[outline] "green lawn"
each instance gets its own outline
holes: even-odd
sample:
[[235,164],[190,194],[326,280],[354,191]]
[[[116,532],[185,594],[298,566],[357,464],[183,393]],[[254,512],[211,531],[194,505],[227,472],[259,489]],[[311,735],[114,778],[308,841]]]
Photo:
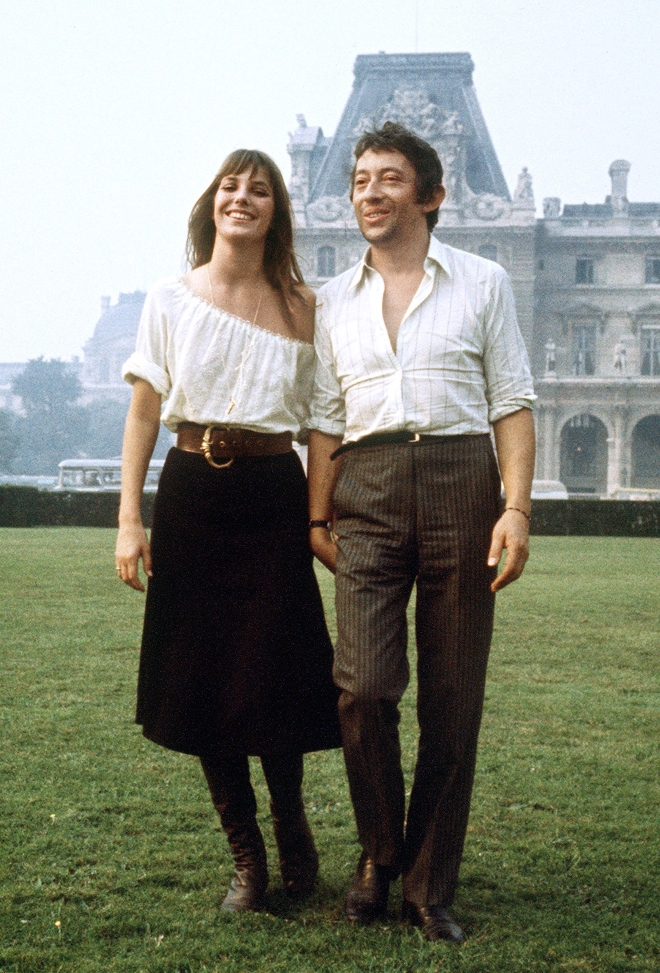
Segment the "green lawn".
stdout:
[[[660,614],[660,544],[657,540],[533,538],[532,558],[523,580],[500,595],[472,813],[455,914],[470,936],[463,948],[429,944],[399,923],[400,885],[394,885],[387,924],[354,930],[342,919],[343,896],[358,854],[340,753],[313,755],[307,759],[306,792],[308,812],[322,858],[322,879],[316,897],[303,905],[290,905],[279,885],[264,784],[255,770],[262,818],[273,869],[268,913],[239,917],[222,916],[217,909],[231,873],[230,860],[196,760],[146,743],[132,721],[142,598],[116,582],[113,569],[114,532],[88,529],[1,530],[0,624],[2,633],[0,796],[0,973],[119,971],[123,973],[253,973],[259,971],[290,973],[459,973],[600,973],[660,970],[660,895],[658,618]],[[413,767],[415,738],[412,686],[404,704],[403,739],[407,771]],[[331,612],[331,581],[323,577],[324,594]]]

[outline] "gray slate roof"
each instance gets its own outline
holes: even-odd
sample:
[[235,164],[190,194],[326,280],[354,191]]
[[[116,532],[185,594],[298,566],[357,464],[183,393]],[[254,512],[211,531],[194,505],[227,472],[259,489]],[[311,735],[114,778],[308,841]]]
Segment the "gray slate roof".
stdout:
[[443,111],[458,113],[467,137],[467,181],[474,193],[491,193],[506,199],[511,198],[480,108],[472,81],[474,66],[470,53],[389,54],[381,53],[375,55],[361,55],[356,58],[354,69],[354,85],[336,131],[320,161],[314,160],[318,166],[317,174],[312,183],[310,201],[326,196],[340,196],[346,193],[352,162],[351,152],[355,139],[354,130],[362,120],[373,116],[392,99],[395,92],[407,89],[420,89]]

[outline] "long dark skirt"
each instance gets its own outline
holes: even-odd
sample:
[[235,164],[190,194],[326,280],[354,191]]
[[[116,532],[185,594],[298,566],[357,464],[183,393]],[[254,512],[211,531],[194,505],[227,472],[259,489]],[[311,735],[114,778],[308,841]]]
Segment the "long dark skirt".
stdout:
[[332,681],[332,652],[309,548],[306,479],[295,451],[284,455],[237,459],[229,469],[214,470],[201,455],[172,449],[164,466],[155,503],[152,534],[153,574],[148,586],[138,689],[137,719],[146,737],[168,748],[197,755],[231,753],[258,755],[286,751],[306,752],[340,746],[336,690]]

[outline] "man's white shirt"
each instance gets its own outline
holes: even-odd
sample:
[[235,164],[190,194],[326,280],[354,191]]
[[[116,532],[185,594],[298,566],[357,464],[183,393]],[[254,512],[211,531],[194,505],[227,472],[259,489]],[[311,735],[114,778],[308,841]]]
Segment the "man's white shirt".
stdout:
[[372,433],[405,430],[422,434],[450,435],[488,433],[491,423],[524,407],[532,408],[535,398],[527,354],[517,322],[511,285],[507,273],[496,263],[441,243],[431,234],[422,281],[401,322],[394,352],[382,315],[384,280],[367,262],[368,250],[359,264],[325,284],[318,293],[315,333],[317,359],[315,389],[311,406],[311,428],[352,442]]

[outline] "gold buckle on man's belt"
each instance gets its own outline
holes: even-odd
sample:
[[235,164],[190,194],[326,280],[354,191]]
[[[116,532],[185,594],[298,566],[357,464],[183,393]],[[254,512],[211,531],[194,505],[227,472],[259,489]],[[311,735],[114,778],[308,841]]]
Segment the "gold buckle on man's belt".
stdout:
[[[208,463],[215,469],[222,469],[230,467],[233,464],[235,457],[231,456],[226,462],[218,463],[214,460],[212,453],[212,441],[213,431],[217,429],[223,431],[227,427],[209,425],[204,432],[201,443],[201,449]],[[222,439],[216,445],[221,449],[227,446],[226,440]]]

